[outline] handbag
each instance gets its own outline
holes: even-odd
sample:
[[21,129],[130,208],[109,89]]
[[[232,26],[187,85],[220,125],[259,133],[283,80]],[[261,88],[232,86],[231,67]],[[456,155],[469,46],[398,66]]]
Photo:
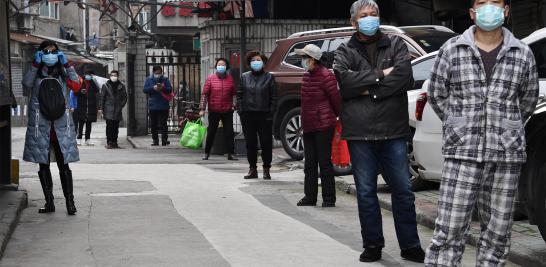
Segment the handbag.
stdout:
[[171,90],[171,92],[167,94],[163,92],[160,92],[162,96],[165,100],[169,102],[173,100],[175,96],[174,90]]
[[204,138],[206,134],[206,127],[204,127],[201,118],[193,122],[189,120],[185,126],[180,139],[180,146],[193,149],[197,149],[201,148]]
[[332,142],[332,164],[335,165],[345,167],[351,164],[350,156],[346,140],[341,139],[342,127],[341,122],[338,120],[336,124],[334,135]]

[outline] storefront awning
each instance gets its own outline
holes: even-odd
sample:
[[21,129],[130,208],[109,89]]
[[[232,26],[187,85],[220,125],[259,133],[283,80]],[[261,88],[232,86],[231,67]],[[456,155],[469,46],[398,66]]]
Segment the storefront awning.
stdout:
[[31,35],[18,33],[10,32],[10,40],[11,40],[25,44],[32,45],[39,45],[45,39]]

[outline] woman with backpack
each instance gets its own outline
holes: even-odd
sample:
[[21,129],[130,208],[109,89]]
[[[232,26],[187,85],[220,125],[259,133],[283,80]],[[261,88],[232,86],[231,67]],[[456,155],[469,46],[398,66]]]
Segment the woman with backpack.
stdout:
[[24,75],[23,84],[30,92],[28,108],[28,125],[26,133],[23,159],[29,162],[38,163],[40,167],[38,174],[45,198],[45,206],[38,211],[41,213],[55,212],[52,177],[50,170],[50,163],[53,159],[49,157],[52,150],[59,170],[62,187],[66,201],[67,213],[72,216],[77,211],[74,202],[72,173],[69,167],[69,163],[79,161],[79,154],[76,143],[76,133],[73,129],[74,124],[69,113],[67,97],[69,96],[68,89],[78,92],[81,85],[78,76],[73,67],[68,64],[67,57],[59,49],[56,43],[48,40],[41,43],[35,55],[31,69]]
[[83,130],[85,125],[85,145],[88,146],[94,145],[90,141],[92,123],[97,121],[97,113],[101,113],[100,91],[93,79],[94,71],[87,71],[85,74],[83,83],[79,92],[75,93],[78,104],[74,111],[73,116],[76,125],[76,129],[78,133],[77,140],[78,145],[82,145]]

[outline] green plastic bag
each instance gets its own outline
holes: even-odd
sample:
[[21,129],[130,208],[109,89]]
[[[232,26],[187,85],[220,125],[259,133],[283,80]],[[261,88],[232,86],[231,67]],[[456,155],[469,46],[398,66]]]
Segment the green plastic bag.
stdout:
[[182,134],[180,140],[180,144],[181,146],[193,149],[200,149],[202,145],[206,132],[206,127],[202,126],[202,121],[203,120],[199,119],[194,122],[188,121],[185,126]]

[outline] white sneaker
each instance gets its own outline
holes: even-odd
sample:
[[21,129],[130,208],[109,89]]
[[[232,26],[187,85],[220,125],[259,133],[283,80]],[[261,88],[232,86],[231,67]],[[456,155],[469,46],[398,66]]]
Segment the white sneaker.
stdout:
[[82,140],[81,139],[77,139],[77,145],[80,146],[82,145]]
[[88,146],[94,146],[94,144],[88,139],[89,140],[85,140],[85,145]]

